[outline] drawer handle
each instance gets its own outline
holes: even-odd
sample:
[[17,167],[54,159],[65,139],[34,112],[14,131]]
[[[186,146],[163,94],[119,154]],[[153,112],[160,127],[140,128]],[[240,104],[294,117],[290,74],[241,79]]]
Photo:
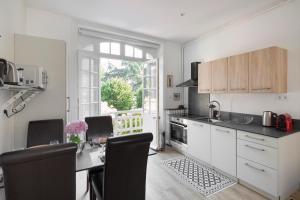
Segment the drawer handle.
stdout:
[[230,131],[226,130],[218,129],[214,129],[217,131],[226,133],[230,133]]
[[244,137],[248,137],[248,138],[257,140],[261,141],[265,141],[265,139],[261,138],[252,137],[252,136],[247,135]]
[[255,147],[248,145],[246,145],[244,146],[252,149],[261,151],[265,151],[265,149],[263,149]]
[[203,127],[203,124],[199,124],[193,123],[192,125],[200,127]]
[[245,165],[249,167],[258,171],[265,172],[265,170],[263,169],[258,168],[249,164],[250,163],[245,163]]

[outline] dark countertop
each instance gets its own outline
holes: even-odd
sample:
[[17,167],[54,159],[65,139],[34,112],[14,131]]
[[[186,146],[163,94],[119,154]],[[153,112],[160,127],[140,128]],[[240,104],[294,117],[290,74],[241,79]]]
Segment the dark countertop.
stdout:
[[248,132],[256,134],[263,135],[275,138],[279,138],[290,135],[297,132],[300,132],[300,130],[295,130],[291,132],[287,133],[287,132],[280,131],[274,128],[265,127],[255,124],[247,124],[249,125],[242,124],[238,124],[231,121],[213,122],[208,122],[207,120],[199,119],[200,116],[197,117],[193,116],[186,116],[174,115],[170,115],[172,116],[180,118],[182,118],[194,121],[205,123],[217,126],[229,128],[239,130]]

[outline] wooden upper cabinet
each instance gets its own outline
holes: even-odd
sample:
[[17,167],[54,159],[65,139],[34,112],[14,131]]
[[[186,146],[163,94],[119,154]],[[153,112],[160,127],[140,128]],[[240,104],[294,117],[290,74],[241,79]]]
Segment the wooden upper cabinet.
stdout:
[[248,92],[249,86],[248,88],[249,72],[249,55],[250,54],[246,53],[245,54],[235,55],[237,56],[232,56],[228,58],[228,92],[232,93],[243,92]]
[[212,93],[226,93],[228,88],[228,78],[228,60],[227,58],[223,58],[211,62],[212,70]]
[[211,93],[211,77],[212,73],[211,66],[211,62],[207,62],[209,63],[203,63],[198,65],[198,93]]
[[272,47],[264,49],[255,51],[249,53],[249,92],[264,92],[283,93],[287,93],[287,51],[284,49],[276,47]]

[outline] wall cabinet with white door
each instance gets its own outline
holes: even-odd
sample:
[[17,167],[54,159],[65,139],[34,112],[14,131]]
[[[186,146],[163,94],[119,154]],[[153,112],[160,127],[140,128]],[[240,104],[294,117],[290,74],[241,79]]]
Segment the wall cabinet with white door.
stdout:
[[217,126],[211,126],[211,145],[212,165],[215,167],[235,177],[236,177],[236,130]]
[[188,121],[188,128],[187,132],[188,140],[188,154],[197,159],[206,163],[210,164],[211,162],[211,142],[210,125],[205,123],[198,122],[192,121]]

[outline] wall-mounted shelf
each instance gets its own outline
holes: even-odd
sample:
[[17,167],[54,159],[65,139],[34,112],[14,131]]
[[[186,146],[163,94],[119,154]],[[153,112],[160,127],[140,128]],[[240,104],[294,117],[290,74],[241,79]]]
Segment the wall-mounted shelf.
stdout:
[[27,103],[31,100],[38,94],[43,91],[44,91],[44,89],[27,86],[9,85],[5,85],[1,87],[0,86],[0,90],[6,90],[16,92],[10,99],[3,104],[1,109],[3,110],[4,114],[8,117],[10,117],[20,112],[25,108],[26,104]]
[[3,85],[5,86],[0,87],[0,90],[4,90],[15,91],[17,92],[22,90],[35,91],[42,91],[45,89],[38,88],[27,86],[10,85],[5,84]]

